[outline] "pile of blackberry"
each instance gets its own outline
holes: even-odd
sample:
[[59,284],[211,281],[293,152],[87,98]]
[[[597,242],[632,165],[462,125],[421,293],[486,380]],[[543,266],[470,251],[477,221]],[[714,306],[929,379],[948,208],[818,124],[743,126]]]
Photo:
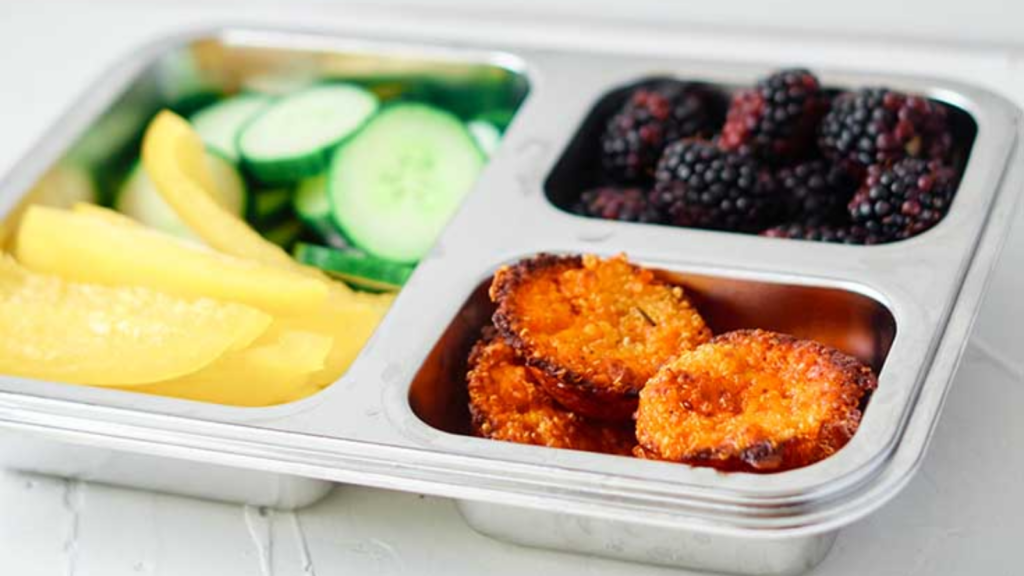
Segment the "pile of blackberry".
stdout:
[[600,143],[600,185],[582,193],[573,211],[591,217],[760,234],[773,237],[856,244],[877,244],[910,238],[936,225],[948,211],[958,184],[948,110],[939,102],[885,88],[870,88],[840,93],[824,90],[816,76],[806,69],[784,69],[761,80],[752,88],[737,90],[730,99],[705,85],[660,80],[640,85],[629,92],[623,105],[608,118]]

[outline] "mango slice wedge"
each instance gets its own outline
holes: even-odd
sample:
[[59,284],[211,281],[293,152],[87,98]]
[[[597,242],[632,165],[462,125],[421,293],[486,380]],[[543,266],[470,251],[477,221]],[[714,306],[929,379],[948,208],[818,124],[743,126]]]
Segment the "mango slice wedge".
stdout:
[[185,224],[209,245],[222,253],[320,277],[318,271],[295,262],[286,251],[264,239],[243,221],[220,206],[215,199],[221,195],[214,190],[214,180],[210,171],[203,142],[187,121],[172,112],[166,110],[159,113],[150,123],[143,138],[142,149],[143,165],[156,188]]
[[133,388],[134,391],[198,401],[245,407],[269,406],[294,401],[317,392],[319,388],[309,384],[309,375],[322,368],[326,357],[332,346],[332,340],[328,337],[301,331],[280,332],[270,343],[254,345],[246,349],[227,354],[199,372],[171,380]]
[[271,316],[247,306],[206,299],[184,300],[145,288],[112,287],[67,282],[59,278],[31,273],[6,256],[0,258],[0,373],[30,378],[100,386],[131,386],[172,379],[201,370],[228,352],[245,349],[271,325]]
[[277,317],[272,328],[267,332],[294,330],[308,331],[331,337],[335,343],[325,361],[323,368],[312,375],[311,383],[321,387],[329,385],[341,377],[355,359],[377,327],[393,300],[394,295],[386,295],[355,293],[344,293],[332,289],[323,307],[314,313],[285,317]]
[[128,219],[114,212],[102,217],[95,214],[106,210],[97,206],[83,213],[32,205],[24,214],[17,237],[15,256],[22,264],[35,271],[59,276],[68,280],[118,286],[143,286],[185,298],[206,297],[245,304],[273,313],[296,314],[314,311],[324,303],[328,289],[322,281],[291,271],[221,254],[205,247],[140,225],[112,224]]

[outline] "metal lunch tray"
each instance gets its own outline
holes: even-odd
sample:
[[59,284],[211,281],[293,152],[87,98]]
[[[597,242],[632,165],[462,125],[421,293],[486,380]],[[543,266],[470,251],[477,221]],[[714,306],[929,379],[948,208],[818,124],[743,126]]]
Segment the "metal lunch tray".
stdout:
[[[590,111],[616,89],[651,76],[672,76],[726,86],[748,84],[771,69],[767,66],[502,46],[408,44],[387,36],[343,38],[328,34],[229,28],[168,38],[137,52],[95,84],[0,184],[0,210],[6,211],[87,132],[138,134],[153,111],[152,93],[166,93],[166,74],[184,54],[202,53],[197,62],[206,79],[224,86],[274,71],[337,75],[367,66],[439,74],[498,66],[525,74],[530,93],[475,187],[348,373],[320,394],[295,403],[267,408],[238,408],[8,377],[0,378],[0,462],[19,469],[281,507],[305,506],[327,492],[329,480],[454,497],[468,522],[484,533],[520,543],[653,563],[754,574],[798,573],[822,560],[839,529],[881,506],[904,486],[920,462],[967,337],[1021,184],[1018,110],[1004,99],[973,86],[928,79],[818,70],[825,85],[838,88],[880,84],[927,95],[962,110],[961,142],[973,140],[959,190],[949,215],[931,231],[906,241],[870,247],[768,239],[738,234],[586,219],[564,212],[565,182],[587,177],[577,149]],[[837,454],[810,467],[772,475],[731,474],[667,463],[490,441],[465,435],[464,362],[469,343],[490,312],[481,288],[498,266],[541,251],[611,254],[622,252],[686,285],[715,329],[743,326],[773,328],[817,338],[857,354],[880,369],[878,386],[855,438]]]

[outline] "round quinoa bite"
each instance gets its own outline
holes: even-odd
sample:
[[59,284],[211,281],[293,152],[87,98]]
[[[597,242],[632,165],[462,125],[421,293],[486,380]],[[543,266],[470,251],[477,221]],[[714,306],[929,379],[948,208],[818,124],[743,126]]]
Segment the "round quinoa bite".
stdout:
[[629,420],[635,411],[640,389],[664,364],[682,351],[691,349],[711,339],[711,331],[686,296],[682,287],[670,285],[657,278],[653,272],[630,264],[624,255],[603,259],[596,256],[558,256],[542,254],[501,269],[496,273],[490,289],[491,299],[498,305],[493,320],[499,333],[531,367],[543,372],[550,377],[541,382],[547,392],[569,409],[594,418],[613,420]]
[[707,466],[725,471],[776,472],[805,466],[824,459],[842,448],[856,432],[861,419],[861,408],[868,395],[877,387],[877,379],[869,367],[852,357],[822,344],[764,330],[740,330],[724,334],[666,364],[641,392],[637,418],[638,457]]
[[475,435],[485,438],[520,443],[629,456],[636,443],[632,425],[615,424],[591,420],[563,408],[550,397],[538,383],[538,379],[547,377],[524,365],[516,356],[514,350],[502,340],[485,338],[477,343],[470,356],[470,369],[467,377],[473,430]]

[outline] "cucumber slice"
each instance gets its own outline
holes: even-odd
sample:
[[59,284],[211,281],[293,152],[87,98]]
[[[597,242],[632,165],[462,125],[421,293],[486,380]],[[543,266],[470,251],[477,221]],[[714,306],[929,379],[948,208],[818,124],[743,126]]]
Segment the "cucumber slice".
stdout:
[[[141,163],[136,163],[117,194],[114,206],[120,212],[150,227],[181,237],[199,241],[199,237],[179,218],[177,214],[166,202],[150,180]],[[244,218],[248,196],[244,181],[232,162],[216,153],[208,150],[207,157],[219,196],[218,203],[232,213]]]
[[206,145],[216,150],[229,159],[237,163],[240,158],[237,142],[239,131],[272,101],[269,96],[258,94],[241,94],[221,101],[202,109],[192,116],[191,123]]
[[378,100],[373,94],[360,87],[349,84],[326,84],[310,88],[279,100],[260,114],[244,127],[238,138],[238,143],[244,163],[255,177],[266,182],[292,181],[319,173],[326,167],[331,150],[359,129],[378,110]]
[[337,248],[349,248],[348,243],[337,229],[332,218],[330,201],[327,191],[327,178],[325,174],[305,179],[300,182],[293,197],[293,208],[300,220],[329,246]]
[[251,219],[260,226],[268,226],[279,222],[289,216],[293,191],[287,188],[278,188],[259,191],[253,194],[252,207],[250,214]]
[[496,151],[501,139],[501,133],[497,127],[490,123],[482,120],[474,120],[467,123],[467,128],[477,145],[486,156],[490,157]]
[[328,187],[334,221],[349,240],[372,255],[397,262],[414,263],[426,254],[475,181],[484,163],[484,157],[461,121],[450,113],[424,104],[400,103],[389,107],[376,116],[353,139],[335,151],[330,170]]
[[313,227],[319,222],[330,219],[331,206],[326,187],[326,174],[300,180],[293,198],[293,207],[298,216]]
[[397,263],[372,257],[360,251],[351,249],[337,249],[303,243],[298,243],[293,253],[299,262],[322,269],[344,280],[355,287],[378,291],[398,291],[412,274],[414,266]]

